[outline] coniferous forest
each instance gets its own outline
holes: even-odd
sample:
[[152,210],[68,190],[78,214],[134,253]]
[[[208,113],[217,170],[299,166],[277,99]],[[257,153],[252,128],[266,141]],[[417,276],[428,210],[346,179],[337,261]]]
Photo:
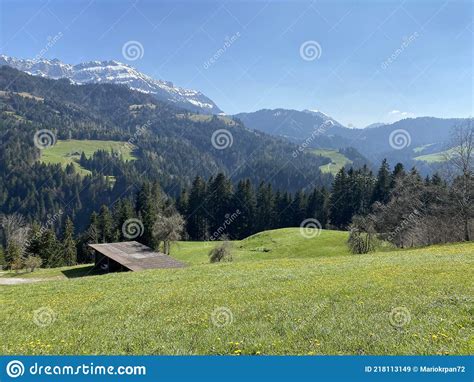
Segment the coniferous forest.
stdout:
[[[132,218],[140,222],[138,241],[159,248],[160,242],[152,233],[156,220],[179,215],[184,220],[178,236],[186,240],[242,239],[258,232],[276,228],[300,226],[309,219],[315,220],[318,227],[352,231],[395,232],[387,239],[398,246],[410,246],[471,239],[472,194],[471,179],[461,172],[449,182],[438,174],[422,178],[415,168],[405,169],[400,162],[392,166],[385,160],[374,170],[362,160],[341,168],[334,178],[318,169],[329,159],[307,153],[289,142],[247,129],[239,121],[211,117],[203,119],[189,118],[189,113],[142,94],[117,85],[93,85],[75,86],[64,80],[55,81],[31,76],[3,66],[0,70],[0,89],[4,89],[0,98],[2,146],[0,154],[0,206],[5,228],[9,223],[26,228],[22,234],[27,254],[40,257],[44,266],[59,266],[92,261],[86,244],[93,242],[103,243],[128,239],[123,225]],[[135,161],[125,161],[121,152],[98,150],[88,157],[78,149],[78,164],[90,174],[80,174],[74,165],[45,164],[40,161],[41,151],[35,146],[32,138],[37,130],[46,129],[53,132],[55,140],[78,139],[118,141],[131,148]],[[223,151],[210,145],[211,134],[222,127],[232,131],[232,144]],[[11,264],[21,251],[9,239],[10,232],[3,228],[4,264]],[[400,226],[408,218],[422,222]]]
[[1,305],[0,378],[59,380],[190,380],[301,381],[404,380],[472,380],[474,253],[474,120],[472,116],[472,2],[439,0],[361,1],[188,1],[0,0],[0,275]]

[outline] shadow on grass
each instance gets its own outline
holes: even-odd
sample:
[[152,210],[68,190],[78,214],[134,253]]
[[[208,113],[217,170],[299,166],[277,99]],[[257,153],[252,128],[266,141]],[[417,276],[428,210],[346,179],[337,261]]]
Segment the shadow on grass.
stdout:
[[68,278],[77,278],[81,277],[92,276],[102,274],[102,272],[94,267],[93,265],[85,267],[64,270],[61,272]]

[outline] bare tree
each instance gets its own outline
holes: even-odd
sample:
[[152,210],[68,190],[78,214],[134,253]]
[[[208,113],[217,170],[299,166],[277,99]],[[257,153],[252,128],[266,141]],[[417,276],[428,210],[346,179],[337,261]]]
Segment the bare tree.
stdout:
[[399,247],[407,247],[421,244],[415,242],[413,235],[413,229],[417,222],[416,219],[423,208],[423,183],[420,177],[417,173],[412,172],[404,177],[397,180],[394,190],[392,191],[390,200],[386,205],[376,202],[373,206],[374,213],[373,220],[377,231],[381,239],[388,241]]
[[464,240],[469,241],[471,237],[470,228],[474,213],[473,204],[474,204],[473,171],[474,128],[472,124],[472,117],[466,122],[455,127],[451,144],[452,149],[448,151],[446,158],[453,173],[457,177],[453,180],[452,189],[452,195],[457,208],[458,214],[462,221],[462,225],[464,233]]
[[0,218],[0,225],[3,232],[4,244],[6,248],[10,242],[13,241],[17,244],[22,248],[23,248],[26,242],[28,235],[30,229],[22,215],[16,213],[9,215],[2,215]]
[[172,242],[180,240],[184,231],[185,222],[182,216],[178,213],[174,213],[169,216],[159,214],[153,227],[153,236],[157,242],[163,242],[164,253],[168,255],[170,254],[170,247]]

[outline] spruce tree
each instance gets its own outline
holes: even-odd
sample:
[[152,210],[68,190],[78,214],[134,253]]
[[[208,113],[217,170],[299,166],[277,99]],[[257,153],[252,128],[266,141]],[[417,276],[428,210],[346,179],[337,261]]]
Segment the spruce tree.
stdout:
[[372,197],[372,203],[377,202],[377,201],[385,204],[388,202],[390,194],[390,187],[392,178],[389,170],[389,166],[387,161],[388,160],[384,159],[379,169]]
[[208,229],[207,214],[205,206],[207,191],[206,183],[201,177],[197,176],[193,182],[189,197],[186,216],[187,220],[187,230],[188,234],[192,240],[205,240],[208,236]]
[[39,255],[42,260],[42,264],[48,268],[63,266],[65,265],[64,259],[61,255],[61,249],[54,232],[52,229],[47,229],[42,233],[40,241],[40,248]]
[[348,177],[344,168],[341,168],[334,179],[330,200],[330,223],[338,228],[345,228],[350,222],[352,217],[351,212],[351,204],[352,202],[350,198],[349,181]]
[[306,196],[303,191],[300,191],[296,193],[293,203],[293,220],[292,218],[293,223],[292,226],[300,226],[300,225],[306,218],[307,200]]
[[118,231],[118,236],[119,240],[127,240],[123,233],[122,228],[126,221],[135,217],[133,202],[128,198],[120,201],[115,211],[114,216],[116,224],[116,231]]
[[185,216],[188,209],[189,196],[187,190],[183,189],[180,194],[177,200],[176,201],[176,208],[179,213],[183,216]]
[[402,163],[397,163],[395,166],[391,176],[390,188],[392,191],[395,187],[398,180],[405,176],[405,174],[404,167]]
[[257,232],[259,232],[270,229],[274,228],[275,210],[274,197],[272,189],[271,184],[265,184],[263,181],[259,186],[257,193],[257,209],[256,228]]
[[236,210],[232,212],[239,211],[239,215],[230,228],[232,238],[242,239],[247,237],[254,233],[256,208],[256,196],[249,179],[239,181],[236,191],[233,198],[233,206]]
[[112,217],[111,213],[109,209],[106,205],[103,205],[100,210],[98,221],[100,235],[99,237],[101,243],[107,243],[111,241],[113,237],[114,226]]
[[100,234],[99,219],[98,215],[95,211],[91,213],[90,222],[87,232],[88,237],[87,241],[95,244],[100,242]]
[[158,215],[162,209],[162,192],[157,182],[150,184],[149,182],[145,182],[137,195],[137,213],[139,216],[143,225],[143,234],[136,239],[151,247],[155,248],[158,244],[155,239],[153,233],[153,227],[156,221]]
[[306,209],[306,218],[316,218],[321,224],[324,228],[327,222],[326,199],[327,195],[325,190],[315,188],[308,198],[308,201]]
[[77,264],[77,252],[76,243],[74,239],[74,228],[73,223],[69,217],[68,217],[65,224],[65,228],[64,232],[62,245],[63,255],[65,265],[71,266]]
[[30,255],[36,256],[38,255],[40,250],[41,228],[38,223],[34,222],[28,236],[27,244],[25,249],[26,253]]
[[219,173],[212,181],[209,186],[207,200],[207,210],[209,213],[210,233],[216,232],[223,224],[229,214],[233,213],[231,204],[232,200],[232,183],[223,173]]

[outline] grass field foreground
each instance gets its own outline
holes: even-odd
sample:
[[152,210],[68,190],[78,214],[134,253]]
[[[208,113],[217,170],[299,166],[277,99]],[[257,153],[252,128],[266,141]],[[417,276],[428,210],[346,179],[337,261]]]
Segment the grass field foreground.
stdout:
[[[277,253],[284,240],[298,237],[298,228],[267,232],[234,244],[236,262],[211,265],[203,261],[209,247],[199,250],[196,243],[175,248],[175,257],[187,260],[191,266],[183,269],[120,273],[22,285],[1,287],[2,354],[310,354],[472,354],[474,349],[473,314],[474,243],[437,246],[412,250],[382,252],[366,255],[324,253],[324,246],[331,241],[342,240],[327,232],[307,240],[307,248],[315,248],[314,256],[301,245],[301,256],[289,246]],[[276,240],[274,252],[253,252],[254,245],[269,246],[269,241]],[[320,243],[325,234],[328,243]]]

